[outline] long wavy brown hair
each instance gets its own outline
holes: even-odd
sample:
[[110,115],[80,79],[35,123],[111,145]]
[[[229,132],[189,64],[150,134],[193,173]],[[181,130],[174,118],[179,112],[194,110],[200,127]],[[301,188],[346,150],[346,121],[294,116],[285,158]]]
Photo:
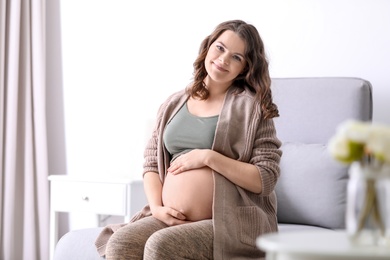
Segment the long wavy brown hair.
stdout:
[[269,73],[269,64],[266,56],[263,42],[256,28],[252,25],[240,20],[230,20],[220,24],[215,28],[214,32],[205,38],[201,44],[198,56],[193,65],[194,69],[193,76],[193,83],[187,90],[189,95],[205,100],[209,97],[209,93],[203,80],[207,77],[207,72],[205,66],[205,60],[209,49],[211,45],[221,34],[227,30],[230,30],[236,33],[246,44],[244,56],[247,63],[246,67],[243,72],[234,80],[233,84],[243,91],[246,86],[256,94],[256,98],[260,99],[263,118],[267,119],[279,116],[279,112],[277,106],[273,103],[271,89],[271,79]]

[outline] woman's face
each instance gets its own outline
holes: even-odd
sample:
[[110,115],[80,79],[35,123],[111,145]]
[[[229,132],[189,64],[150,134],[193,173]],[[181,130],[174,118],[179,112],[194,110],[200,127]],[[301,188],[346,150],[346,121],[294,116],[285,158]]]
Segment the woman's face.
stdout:
[[205,65],[208,75],[208,79],[215,83],[231,85],[231,84],[238,75],[243,72],[246,65],[246,62],[244,58],[245,47],[245,43],[235,32],[228,30],[223,32],[210,47],[207,54],[205,61]]

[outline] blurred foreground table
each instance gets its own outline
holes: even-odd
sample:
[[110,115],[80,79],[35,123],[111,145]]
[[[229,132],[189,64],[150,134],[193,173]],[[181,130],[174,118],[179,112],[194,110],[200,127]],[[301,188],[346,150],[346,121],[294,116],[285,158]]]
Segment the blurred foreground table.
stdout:
[[266,252],[266,260],[327,260],[331,259],[350,260],[360,260],[364,259],[368,260],[385,259],[390,260],[390,248],[376,247],[358,247],[351,244],[347,236],[346,232],[342,230],[338,231],[326,230],[309,230],[307,231],[289,231],[277,233],[272,233],[263,235],[257,238],[256,245],[262,250]]

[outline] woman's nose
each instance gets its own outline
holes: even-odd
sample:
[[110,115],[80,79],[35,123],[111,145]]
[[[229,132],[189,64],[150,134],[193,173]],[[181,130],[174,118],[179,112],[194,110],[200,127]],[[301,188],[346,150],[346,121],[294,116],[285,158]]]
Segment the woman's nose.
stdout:
[[223,54],[219,56],[219,61],[224,64],[228,65],[229,64],[227,55],[225,54]]

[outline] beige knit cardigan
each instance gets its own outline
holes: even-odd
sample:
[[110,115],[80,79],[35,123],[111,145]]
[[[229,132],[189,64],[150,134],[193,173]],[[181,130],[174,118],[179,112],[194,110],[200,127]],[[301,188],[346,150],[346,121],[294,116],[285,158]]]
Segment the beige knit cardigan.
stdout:
[[[245,162],[253,163],[258,169],[263,186],[261,194],[256,194],[246,190],[234,184],[218,173],[213,170],[214,184],[213,215],[214,235],[214,259],[256,259],[264,256],[263,252],[256,248],[255,241],[259,235],[269,232],[277,231],[276,204],[276,196],[274,190],[280,172],[279,163],[282,153],[280,149],[281,142],[277,139],[273,119],[262,119],[260,103],[254,99],[254,94],[247,89],[240,93],[233,85],[228,91],[219,117],[212,149],[226,156]],[[159,174],[162,182],[164,182],[166,170],[169,165],[169,155],[163,144],[163,132],[166,125],[173,117],[188,98],[183,90],[172,95],[161,105],[157,115],[157,121],[151,138],[146,147],[144,154],[145,159],[144,166],[144,172],[155,172]],[[104,255],[105,245],[110,235],[124,224],[107,226],[96,240],[96,245],[100,254]],[[150,215],[149,205],[144,207],[141,211],[134,216],[131,222]]]

